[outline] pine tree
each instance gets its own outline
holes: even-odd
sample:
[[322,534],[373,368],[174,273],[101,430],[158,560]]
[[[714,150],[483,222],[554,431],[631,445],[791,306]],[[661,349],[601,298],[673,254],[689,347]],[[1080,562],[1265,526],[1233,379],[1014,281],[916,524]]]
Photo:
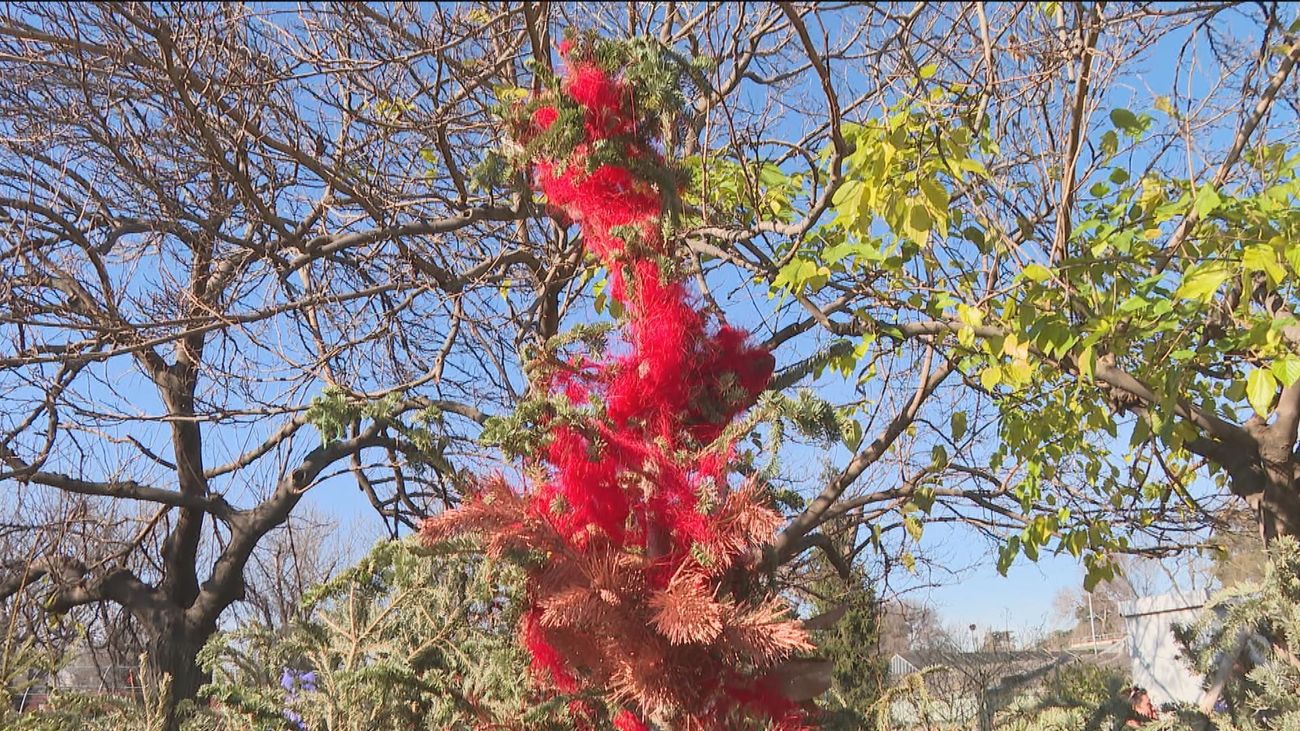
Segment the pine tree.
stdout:
[[860,569],[855,568],[847,582],[832,574],[818,582],[814,589],[817,594],[814,605],[819,614],[843,609],[843,614],[832,626],[815,634],[819,653],[833,663],[833,685],[827,700],[827,717],[822,727],[829,729],[871,729],[877,725],[879,709],[877,705],[886,682],[887,665],[879,650],[880,632],[880,607],[874,589]]
[[1300,727],[1300,633],[1300,547],[1293,538],[1276,539],[1268,549],[1269,560],[1262,581],[1248,581],[1222,591],[1215,597],[1198,623],[1176,631],[1185,656],[1213,689],[1221,687],[1219,709],[1223,720],[1237,731],[1297,731]]
[[215,637],[204,650],[203,660],[213,673],[213,682],[202,690],[203,696],[215,702],[215,709],[198,714],[188,726],[196,730],[255,728],[324,731],[476,728],[557,730],[571,728],[567,708],[541,698],[527,681],[527,659],[513,639],[522,583],[517,569],[468,552],[430,552],[409,541],[381,543],[355,566],[305,596],[305,616],[278,633],[255,623]]

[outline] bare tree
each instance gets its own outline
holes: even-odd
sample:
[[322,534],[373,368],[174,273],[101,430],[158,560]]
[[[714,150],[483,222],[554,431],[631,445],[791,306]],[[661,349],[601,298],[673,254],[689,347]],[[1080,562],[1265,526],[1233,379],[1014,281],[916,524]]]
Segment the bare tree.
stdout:
[[232,620],[240,622],[254,621],[268,628],[280,628],[302,617],[304,597],[310,589],[329,580],[363,554],[376,538],[355,526],[342,526],[339,521],[312,509],[300,509],[279,528],[266,536],[256,549],[246,571],[247,590],[243,601],[232,607]]
[[[6,556],[0,597],[43,585],[42,606],[56,612],[108,601],[127,610],[143,630],[153,665],[172,676],[177,698],[190,697],[202,681],[193,659],[227,607],[246,596],[246,570],[260,541],[287,520],[307,491],[333,473],[349,472],[395,531],[454,496],[455,463],[490,408],[510,402],[518,388],[510,367],[517,343],[553,330],[573,246],[560,238],[533,242],[517,200],[501,200],[474,187],[469,174],[486,139],[493,85],[517,72],[522,12],[497,10],[481,21],[451,9],[394,8],[382,17],[365,5],[308,8],[299,13],[221,4],[60,6],[13,4],[0,11],[0,227],[0,308],[5,346],[0,358],[0,390],[6,402],[0,438],[6,506],[59,493],[86,496],[92,505],[142,505],[138,515],[114,507],[126,544],[89,552],[53,536],[30,555]],[[307,409],[325,386],[335,387],[324,418],[342,420],[322,444]],[[499,288],[510,278],[538,285],[501,306]],[[74,508],[40,530],[76,523]],[[354,410],[389,394],[382,413]],[[548,310],[552,322],[519,310]]]

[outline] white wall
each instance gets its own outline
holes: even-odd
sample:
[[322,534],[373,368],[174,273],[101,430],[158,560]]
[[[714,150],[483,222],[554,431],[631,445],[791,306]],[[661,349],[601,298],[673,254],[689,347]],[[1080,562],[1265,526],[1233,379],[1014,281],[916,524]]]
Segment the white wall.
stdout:
[[1152,701],[1158,705],[1171,702],[1196,703],[1201,695],[1202,678],[1190,670],[1178,657],[1180,649],[1172,633],[1172,625],[1177,624],[1185,625],[1193,623],[1208,600],[1208,592],[1172,593],[1141,598],[1120,604],[1120,612],[1124,616],[1129,654],[1132,659],[1133,682],[1147,689]]

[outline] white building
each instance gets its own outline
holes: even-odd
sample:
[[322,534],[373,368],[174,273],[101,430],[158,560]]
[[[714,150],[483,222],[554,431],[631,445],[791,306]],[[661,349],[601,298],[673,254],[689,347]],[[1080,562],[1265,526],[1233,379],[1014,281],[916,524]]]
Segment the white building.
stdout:
[[1209,592],[1185,592],[1151,596],[1120,603],[1119,608],[1125,622],[1129,655],[1132,659],[1132,674],[1134,683],[1146,689],[1154,704],[1177,703],[1197,703],[1202,693],[1202,678],[1191,671],[1179,657],[1180,649],[1171,630],[1174,624],[1189,625],[1195,622],[1198,614],[1209,601]]

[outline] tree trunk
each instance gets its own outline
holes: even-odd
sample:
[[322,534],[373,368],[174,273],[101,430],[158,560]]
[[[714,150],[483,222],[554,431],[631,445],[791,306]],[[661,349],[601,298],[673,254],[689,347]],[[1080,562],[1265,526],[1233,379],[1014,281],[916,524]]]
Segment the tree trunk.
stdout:
[[1269,480],[1260,496],[1256,509],[1261,535],[1266,543],[1282,536],[1300,537],[1300,485],[1293,480],[1285,483],[1279,481]]
[[1297,459],[1293,451],[1293,439],[1288,435],[1275,435],[1270,433],[1260,446],[1260,461],[1264,478],[1257,502],[1251,506],[1255,508],[1261,536],[1267,544],[1282,536],[1300,537],[1300,486],[1297,482]]
[[214,631],[193,628],[179,612],[174,615],[147,624],[147,664],[152,676],[147,687],[151,693],[161,691],[165,682],[168,692],[157,700],[146,695],[146,702],[161,703],[164,717],[164,731],[178,731],[181,720],[177,714],[179,703],[196,698],[199,689],[210,680],[210,675],[198,667],[197,655]]

